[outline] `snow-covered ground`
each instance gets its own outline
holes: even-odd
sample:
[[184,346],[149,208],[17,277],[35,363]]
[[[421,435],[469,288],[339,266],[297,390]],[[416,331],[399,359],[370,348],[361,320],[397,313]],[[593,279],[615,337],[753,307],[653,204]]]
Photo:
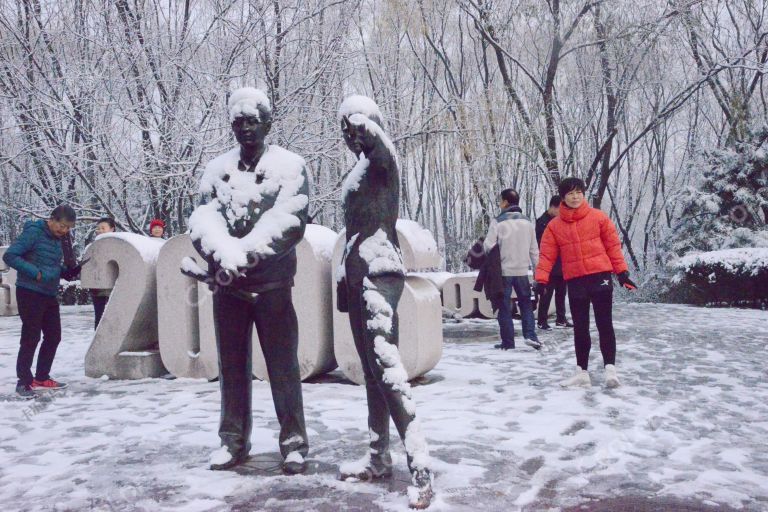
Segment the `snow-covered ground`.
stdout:
[[[657,508],[634,508],[630,510],[768,510],[768,384],[766,361],[768,312],[641,304],[617,305],[618,366],[624,385],[616,390],[604,389],[599,353],[594,346],[591,361],[594,386],[588,390],[561,390],[556,383],[575,367],[569,330],[542,334],[558,348],[542,355],[526,347],[504,353],[491,349],[497,329],[494,321],[469,321],[445,325],[446,344],[442,361],[413,390],[437,474],[437,500],[430,510],[482,511],[625,510],[626,502],[654,503]],[[252,459],[237,472],[211,472],[206,469],[209,453],[218,447],[219,392],[217,383],[193,380],[106,381],[83,376],[83,360],[91,335],[91,307],[63,307],[63,337],[52,375],[70,384],[68,392],[38,405],[13,400],[15,358],[20,326],[18,317],[0,319],[0,500],[3,510],[46,511],[221,511],[284,510],[289,511],[406,510],[407,473],[401,443],[394,444],[396,471],[393,481],[371,484],[336,481],[338,464],[361,457],[367,445],[366,410],[363,388],[349,384],[336,372],[304,385],[304,401],[310,439],[309,474],[291,477],[280,475],[276,422],[267,383],[254,381],[254,419]]]

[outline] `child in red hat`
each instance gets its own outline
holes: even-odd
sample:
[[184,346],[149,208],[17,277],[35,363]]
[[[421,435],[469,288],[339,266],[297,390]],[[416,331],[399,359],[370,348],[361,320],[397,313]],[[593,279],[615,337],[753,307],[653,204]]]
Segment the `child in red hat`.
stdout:
[[164,236],[165,224],[162,220],[158,219],[153,219],[150,223],[150,236],[156,238],[163,238]]

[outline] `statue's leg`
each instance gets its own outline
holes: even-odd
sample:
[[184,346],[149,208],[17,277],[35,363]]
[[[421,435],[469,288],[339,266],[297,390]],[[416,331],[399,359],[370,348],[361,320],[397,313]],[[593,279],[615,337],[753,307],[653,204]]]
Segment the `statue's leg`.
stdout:
[[368,348],[366,352],[369,367],[386,401],[392,418],[400,436],[404,442],[410,470],[414,473],[419,470],[428,471],[428,452],[426,443],[415,417],[415,404],[411,396],[411,388],[398,351],[398,323],[397,306],[404,287],[404,279],[399,276],[381,276],[368,279],[364,283],[363,301],[364,305],[365,343]]
[[255,321],[261,347],[265,358],[276,415],[281,427],[279,436],[280,450],[283,457],[292,452],[298,452],[305,458],[308,452],[308,444],[304,417],[300,370],[297,357],[298,339],[298,327],[296,314],[292,301],[291,288],[287,287],[259,293],[255,306],[256,316]]
[[235,458],[244,458],[250,450],[250,438],[252,425],[251,406],[252,389],[251,338],[253,318],[250,304],[224,292],[217,292],[213,296],[214,321],[219,363],[219,380],[221,395],[221,412],[219,434],[223,444]]
[[367,316],[365,303],[363,297],[364,290],[362,284],[356,285],[350,285],[348,289],[349,313],[350,323],[356,349],[360,358],[364,374],[368,408],[368,425],[369,429],[371,462],[374,466],[378,465],[383,470],[391,465],[391,458],[389,454],[389,406],[370,363],[371,359],[372,345],[366,342],[366,326]]

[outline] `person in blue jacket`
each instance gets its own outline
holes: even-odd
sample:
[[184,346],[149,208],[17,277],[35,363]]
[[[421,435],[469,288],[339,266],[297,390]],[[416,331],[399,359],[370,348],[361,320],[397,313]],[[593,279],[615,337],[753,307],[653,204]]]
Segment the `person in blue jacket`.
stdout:
[[[80,265],[74,265],[74,257],[64,258],[72,266],[66,267],[61,263],[64,256],[63,245],[71,250],[68,236],[76,221],[76,213],[70,206],[62,204],[54,209],[49,219],[26,222],[22,233],[6,251],[3,258],[6,264],[17,270],[16,296],[22,324],[20,344],[16,367],[18,381],[16,388],[17,394],[27,399],[36,397],[35,392],[65,388],[65,384],[52,380],[49,373],[62,335],[57,294],[60,278],[71,280],[76,278],[80,270]],[[31,367],[42,332],[43,340],[37,359],[36,373],[33,378]]]

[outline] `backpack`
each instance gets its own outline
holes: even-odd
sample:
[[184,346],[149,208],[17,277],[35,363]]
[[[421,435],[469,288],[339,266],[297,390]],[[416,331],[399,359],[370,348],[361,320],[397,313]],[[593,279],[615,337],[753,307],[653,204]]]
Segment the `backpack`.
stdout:
[[469,250],[464,260],[465,264],[472,270],[479,270],[482,266],[485,260],[486,255],[485,254],[483,244],[484,238],[479,238],[472,246]]

